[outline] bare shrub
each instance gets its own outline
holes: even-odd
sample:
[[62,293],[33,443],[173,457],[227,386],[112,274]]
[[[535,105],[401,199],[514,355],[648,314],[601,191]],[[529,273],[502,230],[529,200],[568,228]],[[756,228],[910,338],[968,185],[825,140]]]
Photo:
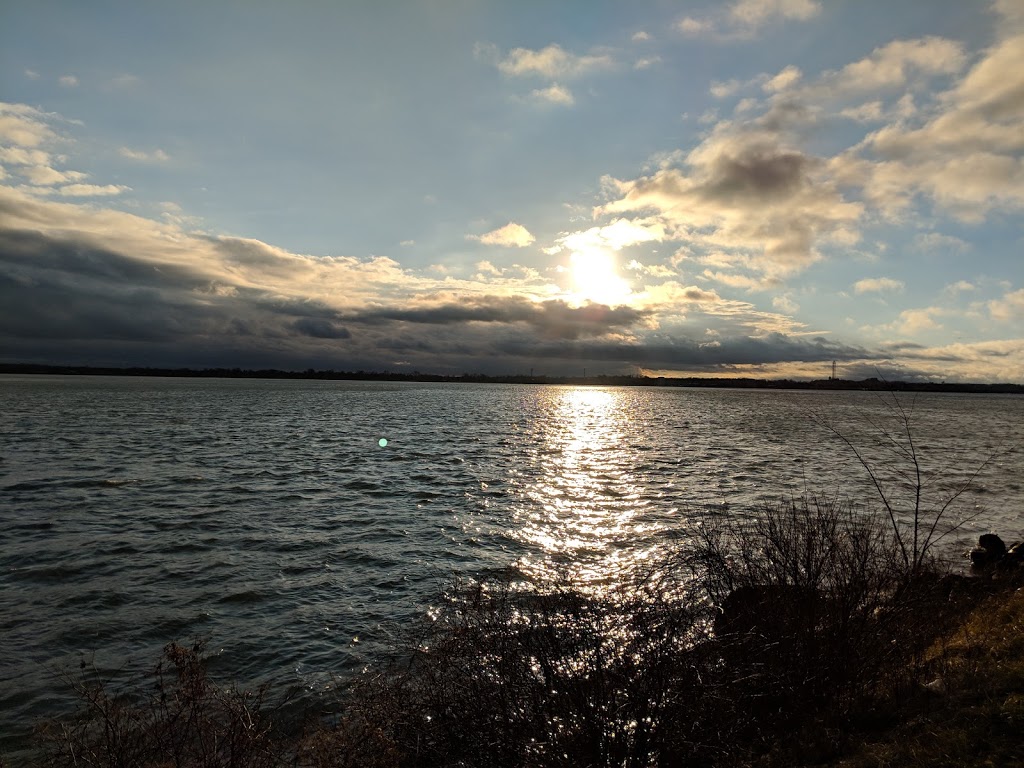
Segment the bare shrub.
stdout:
[[883,421],[864,416],[862,428],[856,432],[850,427],[841,427],[824,418],[816,418],[817,422],[831,432],[854,456],[869,478],[885,511],[894,541],[902,558],[905,570],[912,573],[922,569],[927,570],[936,545],[976,517],[980,513],[964,514],[955,505],[997,455],[993,454],[972,469],[931,464],[920,448],[913,429],[914,399],[906,406],[894,391],[877,397],[884,407]]
[[166,646],[161,660],[154,671],[151,690],[146,694],[137,680],[122,689],[116,689],[83,660],[79,676],[69,680],[83,706],[76,718],[44,724],[40,735],[43,746],[39,764],[46,766],[154,766],[193,766],[227,768],[260,768],[282,764],[280,745],[272,735],[266,687],[247,690],[217,687],[208,679],[201,643],[189,648],[173,643]]
[[698,692],[716,662],[700,641],[707,616],[651,587],[648,573],[626,588],[621,585],[600,596],[586,593],[565,582],[553,586],[529,587],[506,580],[492,585],[460,584],[450,592],[448,606],[423,636],[408,663],[360,684],[341,730],[354,733],[346,759],[354,765],[370,724],[386,730],[388,742],[401,748],[404,766],[519,766],[600,765],[649,766],[654,755],[674,754],[681,763],[699,754],[705,764],[717,745],[706,738],[707,721],[728,722],[713,715]]

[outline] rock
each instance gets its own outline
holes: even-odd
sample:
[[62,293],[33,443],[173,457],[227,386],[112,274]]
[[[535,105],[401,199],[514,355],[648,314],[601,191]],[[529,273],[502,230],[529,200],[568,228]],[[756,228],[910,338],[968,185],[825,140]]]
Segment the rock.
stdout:
[[1010,547],[1005,555],[996,565],[997,570],[1003,573],[1014,572],[1024,563],[1024,542],[1017,542]]
[[821,597],[813,588],[788,585],[747,585],[736,588],[723,601],[714,622],[714,633],[720,637],[728,635],[754,635],[774,640],[790,635],[809,622],[813,625],[815,614],[820,609]]
[[979,536],[979,546],[984,548],[990,552],[995,559],[1000,559],[1006,554],[1007,550],[1005,544],[999,536],[995,534],[990,533]]
[[1005,544],[997,534],[988,533],[980,536],[977,546],[971,550],[969,554],[972,564],[976,568],[984,568],[996,564],[1006,556],[1007,552]]
[[1024,561],[1024,542],[1016,542],[1008,550],[1005,559],[1005,561],[1019,564]]

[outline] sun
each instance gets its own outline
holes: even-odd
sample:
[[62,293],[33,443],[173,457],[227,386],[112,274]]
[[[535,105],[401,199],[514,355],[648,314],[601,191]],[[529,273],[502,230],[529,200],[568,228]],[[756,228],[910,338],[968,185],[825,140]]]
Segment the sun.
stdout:
[[629,283],[618,274],[614,255],[598,248],[571,252],[570,267],[572,283],[572,295],[575,300],[582,302],[586,301],[614,306],[626,303],[632,293]]

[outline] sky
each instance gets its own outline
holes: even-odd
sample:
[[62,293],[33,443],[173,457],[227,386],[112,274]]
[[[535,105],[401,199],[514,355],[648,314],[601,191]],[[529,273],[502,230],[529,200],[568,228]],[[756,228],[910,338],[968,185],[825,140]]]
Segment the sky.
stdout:
[[743,0],[712,2],[577,0],[511,3],[504,0],[156,2],[34,0],[0,7],[0,361],[115,366],[224,367],[550,375],[621,374],[825,379],[836,361],[840,377],[1024,383],[1024,0]]

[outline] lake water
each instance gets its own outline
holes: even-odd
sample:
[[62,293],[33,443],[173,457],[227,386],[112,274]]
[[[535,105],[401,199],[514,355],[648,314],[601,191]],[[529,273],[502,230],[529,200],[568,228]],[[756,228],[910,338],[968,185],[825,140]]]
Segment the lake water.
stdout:
[[[866,473],[848,448],[822,424],[827,421],[854,442],[887,482],[904,466],[874,443],[881,429],[895,429],[884,400],[868,392],[841,392],[239,380],[0,376],[0,751],[18,748],[33,720],[61,710],[68,701],[57,671],[76,667],[83,654],[107,672],[154,664],[164,643],[207,638],[216,675],[245,684],[268,681],[301,686],[312,694],[378,655],[409,622],[422,614],[453,574],[476,575],[513,566],[536,579],[564,566],[596,587],[664,546],[668,533],[685,532],[695,510],[712,505],[742,514],[764,499],[817,491],[875,502]],[[1024,443],[1024,398],[1009,395],[906,395],[899,402],[912,413],[913,434],[925,468],[937,471],[929,497],[944,498],[993,455],[961,498],[960,512],[978,515],[944,546],[953,553],[990,528],[1011,540],[1024,534],[1024,452],[1009,450]]]

